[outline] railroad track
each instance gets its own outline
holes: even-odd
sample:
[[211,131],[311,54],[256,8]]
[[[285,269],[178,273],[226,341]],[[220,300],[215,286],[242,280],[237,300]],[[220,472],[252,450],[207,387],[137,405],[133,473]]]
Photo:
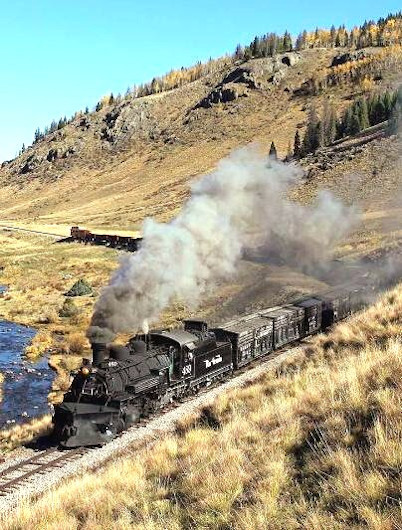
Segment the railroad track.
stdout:
[[53,447],[39,452],[30,458],[23,460],[0,471],[0,497],[5,497],[17,489],[22,485],[37,479],[37,475],[43,475],[52,472],[54,468],[62,468],[66,463],[70,463],[75,458],[80,457],[92,450],[88,448],[78,448],[67,451],[62,451],[55,447]]
[[105,464],[117,458],[133,447],[142,447],[145,443],[149,448],[159,439],[160,435],[175,431],[177,422],[183,415],[192,414],[210,402],[227,389],[236,388],[266,372],[269,367],[275,368],[285,357],[300,350],[305,340],[289,350],[278,351],[262,359],[256,360],[239,370],[231,377],[212,384],[193,396],[185,396],[179,401],[175,401],[154,412],[129,429],[123,432],[110,442],[100,447],[66,449],[62,450],[56,447],[41,450],[28,458],[15,462],[11,462],[7,467],[7,462],[0,465],[0,528],[2,518],[7,517],[7,513],[18,506],[22,499],[36,498],[67,478],[79,475],[88,470],[94,470],[102,468]]
[[61,239],[67,236],[63,236],[59,234],[50,233],[31,229],[10,226],[0,225],[0,230],[11,231],[18,231],[30,233],[38,235],[42,235],[50,237],[57,239]]

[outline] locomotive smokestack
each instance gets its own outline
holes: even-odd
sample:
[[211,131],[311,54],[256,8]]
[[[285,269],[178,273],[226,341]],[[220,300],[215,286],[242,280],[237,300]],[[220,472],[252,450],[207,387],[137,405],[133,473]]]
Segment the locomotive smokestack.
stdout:
[[93,355],[93,366],[99,366],[100,363],[105,360],[109,357],[107,346],[107,345],[108,344],[104,343],[95,342],[91,344]]

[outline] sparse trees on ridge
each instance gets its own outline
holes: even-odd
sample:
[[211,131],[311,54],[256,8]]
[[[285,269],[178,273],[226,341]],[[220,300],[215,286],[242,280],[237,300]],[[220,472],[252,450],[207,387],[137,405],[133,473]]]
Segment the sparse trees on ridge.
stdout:
[[295,135],[293,153],[294,158],[298,158],[314,151],[319,147],[330,145],[336,140],[348,136],[352,136],[367,128],[389,120],[388,132],[393,133],[397,131],[402,109],[402,88],[394,92],[385,92],[381,94],[374,94],[368,97],[359,97],[347,108],[338,120],[335,110],[328,100],[324,104],[321,118],[319,120],[314,106],[310,107],[305,134],[302,143],[298,129]]

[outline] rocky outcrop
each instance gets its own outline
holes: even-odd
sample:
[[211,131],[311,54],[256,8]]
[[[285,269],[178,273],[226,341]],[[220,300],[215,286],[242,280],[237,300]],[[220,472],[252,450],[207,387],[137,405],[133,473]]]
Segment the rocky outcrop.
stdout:
[[[196,107],[209,108],[215,104],[222,103],[226,103],[235,100],[239,98],[239,92],[236,88],[232,87],[218,86],[206,97],[201,100]],[[245,93],[243,90],[242,97]]]
[[231,102],[241,97],[247,96],[249,90],[269,88],[269,85],[278,85],[285,77],[288,69],[296,64],[300,59],[300,54],[297,52],[290,52],[273,57],[261,58],[248,61],[237,67],[224,77],[220,83],[205,97],[193,108],[211,108],[214,104]]
[[35,169],[39,166],[42,161],[42,157],[32,154],[26,159],[25,163],[20,166],[19,174],[26,174],[33,171]]
[[58,154],[58,149],[52,149],[54,148],[50,149],[46,157],[47,161],[51,162],[55,161],[58,157],[59,153]]
[[335,56],[332,61],[331,66],[332,67],[338,66],[350,62],[361,60],[365,58],[369,55],[366,51],[362,50],[359,50],[355,52],[350,52],[343,54]]

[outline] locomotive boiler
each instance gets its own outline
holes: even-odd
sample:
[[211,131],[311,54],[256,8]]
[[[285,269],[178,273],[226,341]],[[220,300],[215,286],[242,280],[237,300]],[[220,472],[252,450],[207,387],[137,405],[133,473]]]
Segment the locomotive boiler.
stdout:
[[61,404],[56,405],[53,419],[55,440],[65,447],[102,444],[112,439],[121,431],[131,426],[139,420],[172,401],[193,392],[232,371],[232,347],[229,341],[217,341],[215,335],[208,331],[207,323],[200,321],[185,321],[185,329],[155,331],[145,335],[138,335],[125,346],[111,345],[96,343],[92,344],[93,355],[92,362],[85,362],[74,378],[70,388]]

